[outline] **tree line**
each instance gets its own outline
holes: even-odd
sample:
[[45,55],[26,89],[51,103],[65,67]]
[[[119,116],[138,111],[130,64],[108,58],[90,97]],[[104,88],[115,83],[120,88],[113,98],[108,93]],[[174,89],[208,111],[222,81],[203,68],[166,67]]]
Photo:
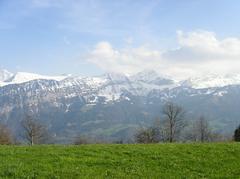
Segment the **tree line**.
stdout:
[[[29,115],[27,115],[24,120],[21,121],[22,134],[21,132],[20,137],[21,138],[23,142],[29,145],[42,144],[47,144],[49,140],[50,142],[51,136],[48,131],[46,126],[41,123],[36,119]],[[7,126],[3,124],[0,124],[0,145],[7,145],[16,144],[20,144],[16,138],[14,136],[9,128],[7,128]]]
[[[171,143],[180,141],[181,142],[205,142],[224,141],[225,137],[218,133],[213,131],[210,126],[208,120],[203,116],[201,116],[190,124],[188,122],[186,119],[185,110],[180,106],[171,102],[167,102],[163,107],[162,111],[163,119],[156,119],[153,125],[149,127],[140,128],[135,135],[135,143],[152,143],[167,142]],[[240,141],[240,125],[235,131],[233,137],[233,141]]]
[[[224,140],[222,136],[212,130],[207,119],[203,116],[201,116],[190,125],[188,123],[186,119],[186,113],[184,109],[180,106],[172,102],[168,102],[163,106],[162,111],[163,119],[157,118],[151,126],[139,128],[134,136],[134,140],[130,143],[152,143],[167,142],[171,143],[180,141],[185,142],[189,141],[194,142],[208,142],[219,141]],[[42,144],[46,144],[51,143],[52,137],[47,129],[47,127],[41,123],[36,119],[30,115],[26,115],[25,119],[21,121],[22,132],[21,137],[23,142],[29,145]],[[19,144],[12,133],[10,129],[4,124],[0,124],[0,145],[4,145]],[[89,138],[85,136],[80,136],[73,140],[73,144],[77,145],[91,143]],[[233,136],[233,140],[240,142],[240,125],[234,132]],[[118,141],[114,143],[123,143],[122,141]],[[101,143],[100,141],[94,142],[95,143]]]

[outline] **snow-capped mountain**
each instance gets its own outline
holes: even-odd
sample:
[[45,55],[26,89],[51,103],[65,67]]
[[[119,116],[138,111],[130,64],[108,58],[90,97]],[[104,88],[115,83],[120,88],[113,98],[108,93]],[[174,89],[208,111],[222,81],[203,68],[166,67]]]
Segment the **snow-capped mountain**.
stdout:
[[29,82],[30,81],[42,79],[49,80],[53,80],[60,81],[68,77],[68,75],[56,76],[46,76],[32,73],[22,72],[18,72],[15,74],[11,73],[6,70],[0,70],[0,86],[3,86],[11,84],[20,84],[25,82]]
[[74,135],[81,132],[99,136],[108,134],[108,137],[121,138],[140,125],[148,124],[160,114],[161,106],[167,101],[173,101],[184,106],[189,113],[197,115],[204,114],[209,117],[215,128],[225,131],[227,129],[232,130],[239,122],[240,116],[238,107],[240,104],[240,75],[234,75],[219,76],[213,75],[188,79],[179,82],[161,75],[153,71],[146,71],[133,75],[127,75],[114,73],[110,73],[99,76],[91,77],[83,77],[63,75],[64,76],[46,76],[21,72],[14,74],[5,71],[2,85],[0,88],[0,120],[4,122],[18,132],[20,123],[26,114],[30,113],[38,118],[48,125],[50,129],[56,133],[56,136]]
[[156,71],[150,70],[147,70],[143,71],[131,76],[130,78],[132,81],[145,82],[149,83],[150,84],[154,84],[161,85],[170,84],[174,83],[174,81],[168,77],[164,77],[159,75]]
[[182,84],[196,89],[210,88],[217,87],[222,87],[230,85],[239,85],[240,83],[240,74],[228,75],[223,75],[212,74],[208,75],[199,77],[191,78],[182,82]]
[[164,86],[164,88],[172,88],[177,86],[181,86],[190,87],[196,89],[212,88],[217,87],[222,87],[230,85],[240,85],[240,74],[228,75],[224,75],[208,74],[204,76],[200,76],[186,79],[187,80],[177,81],[165,76],[160,76],[157,72],[153,71],[143,71],[138,73],[131,76],[117,73],[107,73],[103,75],[94,77],[71,77],[71,75],[48,76],[31,73],[23,72],[12,73],[6,70],[0,70],[0,86],[3,86],[11,84],[19,84],[35,80],[49,80],[62,81],[68,78],[65,82],[70,85],[72,85],[70,81],[72,80],[73,83],[77,81],[81,81],[87,84],[92,86],[97,85],[102,85],[110,83],[121,83],[127,85],[130,83],[137,88],[142,87],[146,89],[148,88],[157,89]]
[[7,80],[13,76],[14,75],[10,72],[4,69],[1,70],[0,68],[0,82],[3,82]]

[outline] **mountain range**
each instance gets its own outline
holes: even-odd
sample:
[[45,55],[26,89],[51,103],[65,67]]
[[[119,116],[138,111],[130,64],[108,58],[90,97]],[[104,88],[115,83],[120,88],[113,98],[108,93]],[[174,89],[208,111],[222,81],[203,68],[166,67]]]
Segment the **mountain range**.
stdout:
[[52,133],[58,142],[67,142],[75,137],[79,135],[87,135],[103,139],[112,140],[126,139],[133,135],[138,127],[150,125],[158,117],[162,118],[161,113],[162,105],[169,101],[171,101],[183,106],[186,111],[186,116],[191,122],[201,115],[206,116],[213,129],[223,133],[228,133],[233,131],[236,126],[240,124],[240,114],[239,110],[240,102],[240,75],[217,75],[213,74],[181,80],[177,80],[160,75],[154,71],[143,71],[133,75],[127,75],[115,73],[108,73],[100,76],[88,77],[83,77],[70,75],[50,76],[46,76],[23,72],[12,73],[5,70],[0,70],[0,121],[6,124],[13,130],[16,135],[20,135],[21,131],[21,121],[25,118],[26,114],[30,114],[45,124]]

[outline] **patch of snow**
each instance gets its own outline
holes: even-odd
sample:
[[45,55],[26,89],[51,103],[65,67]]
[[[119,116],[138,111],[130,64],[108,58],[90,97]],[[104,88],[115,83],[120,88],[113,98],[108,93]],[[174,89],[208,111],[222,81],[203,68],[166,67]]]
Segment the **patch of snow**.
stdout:
[[222,87],[230,85],[235,85],[240,84],[240,75],[219,75],[211,74],[213,75],[208,75],[200,77],[197,77],[186,80],[182,82],[182,85],[188,86],[197,89],[211,88],[218,87]]
[[0,68],[0,82],[3,82],[9,79],[10,79],[13,75],[14,74],[4,69],[1,70]]
[[65,113],[68,113],[70,110],[69,109],[71,105],[72,104],[66,104],[66,108]]
[[17,73],[7,80],[4,81],[0,83],[0,86],[3,86],[11,84],[19,84],[35,80],[52,80],[61,81],[67,78],[68,77],[69,77],[68,75],[64,76],[66,75],[60,76],[47,76],[31,73],[23,72],[19,72]]
[[228,93],[227,91],[221,91],[216,93],[213,95],[221,97]]

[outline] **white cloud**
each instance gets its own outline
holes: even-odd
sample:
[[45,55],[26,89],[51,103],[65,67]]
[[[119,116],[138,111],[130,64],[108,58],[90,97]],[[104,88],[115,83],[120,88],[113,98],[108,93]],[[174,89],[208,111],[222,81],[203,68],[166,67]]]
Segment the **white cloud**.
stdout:
[[226,38],[222,40],[217,39],[215,34],[211,32],[205,31],[197,31],[184,34],[183,32],[179,31],[178,32],[178,42],[180,46],[178,49],[169,52],[169,54],[165,54],[175,59],[183,58],[185,58],[181,60],[202,60],[206,61],[213,60],[223,60],[230,59],[228,60],[238,59],[240,56],[240,39],[236,38]]
[[154,64],[158,64],[160,56],[160,52],[158,51],[151,50],[145,47],[120,49],[118,50],[113,48],[109,42],[101,42],[96,45],[96,46],[87,56],[88,61],[97,65],[103,69],[107,71],[117,72],[132,73],[136,72],[143,68],[142,64],[143,66],[144,64],[144,69],[152,68],[153,63]]
[[129,48],[116,49],[108,42],[101,42],[96,45],[94,49],[87,54],[87,60],[92,63],[107,71],[130,73],[134,73],[146,69],[154,69],[163,74],[176,77],[174,78],[182,78],[209,73],[224,74],[240,72],[240,39],[234,38],[217,39],[216,34],[206,31],[196,31],[188,33],[184,33],[178,30],[177,34],[179,47],[175,49],[170,49],[166,51],[154,50],[145,46],[142,46],[138,48]]

